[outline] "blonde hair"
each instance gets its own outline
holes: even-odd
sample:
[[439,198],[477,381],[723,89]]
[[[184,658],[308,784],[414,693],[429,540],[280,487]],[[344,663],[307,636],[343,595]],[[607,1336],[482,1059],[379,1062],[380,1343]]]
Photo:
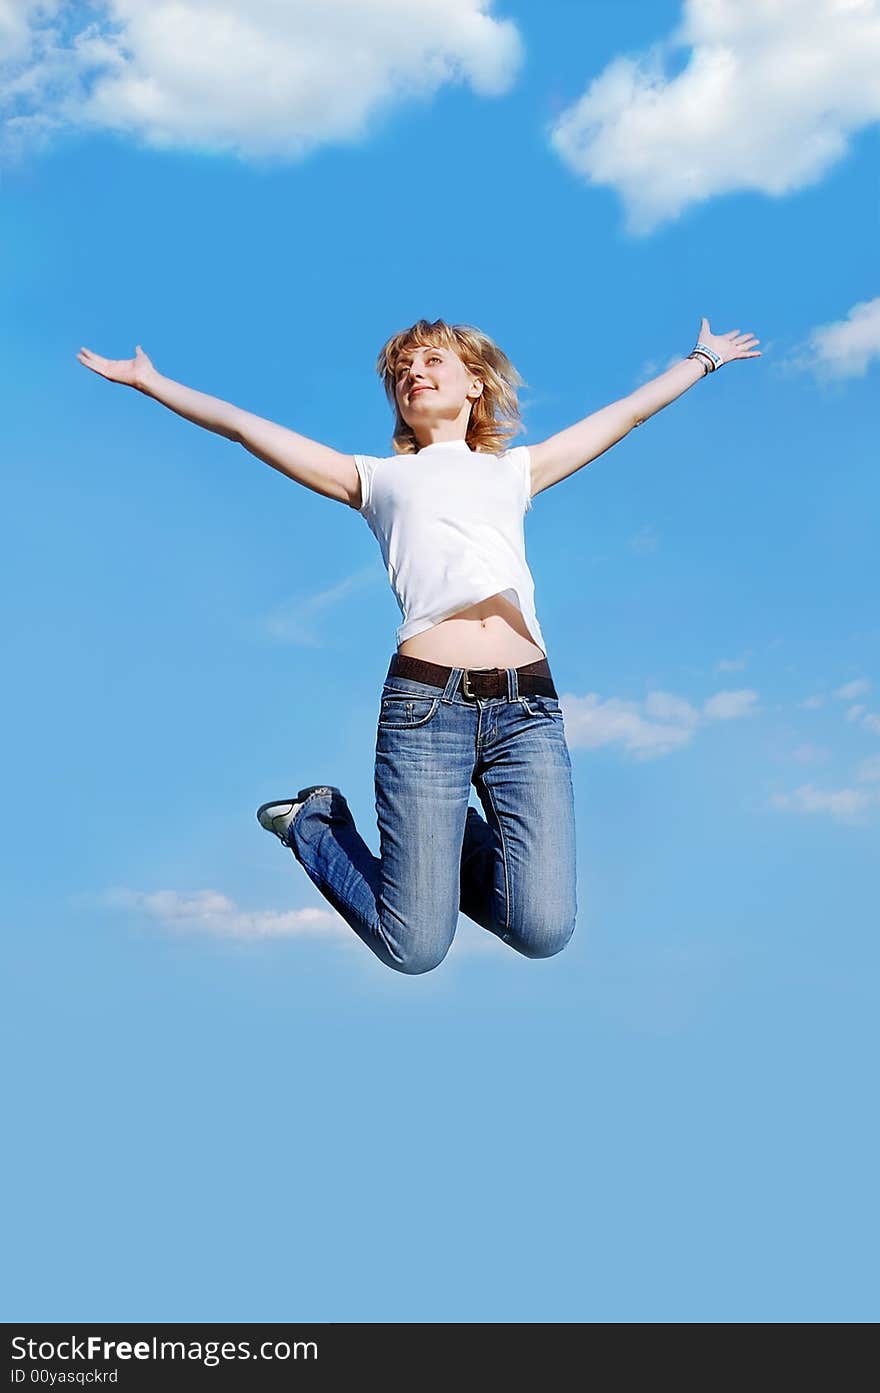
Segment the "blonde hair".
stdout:
[[450,325],[441,319],[431,322],[421,319],[409,328],[399,331],[386,342],[379,354],[376,367],[396,417],[392,443],[395,454],[417,453],[419,447],[412,429],[401,417],[396,396],[398,363],[403,354],[417,347],[440,347],[456,352],[467,372],[483,382],[482,394],[473,402],[465,441],[471,449],[496,454],[503,452],[512,438],[524,429],[520,419],[516,388],[525,382],[504,352],[483,332],[469,325]]

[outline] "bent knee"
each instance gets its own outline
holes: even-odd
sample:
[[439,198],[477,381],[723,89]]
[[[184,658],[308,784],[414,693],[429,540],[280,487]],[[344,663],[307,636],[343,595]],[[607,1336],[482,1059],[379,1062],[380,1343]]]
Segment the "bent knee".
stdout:
[[420,975],[433,970],[441,964],[449,951],[454,935],[454,927],[450,933],[437,932],[436,924],[402,927],[399,921],[394,924],[393,932],[386,931],[384,937],[391,967],[407,975]]
[[575,926],[575,916],[569,915],[561,919],[534,919],[526,925],[524,931],[510,935],[508,941],[524,955],[530,958],[548,958],[561,952],[570,942]]
[[448,952],[448,944],[441,948],[433,949],[425,949],[411,948],[395,955],[393,965],[396,970],[407,975],[419,975],[431,971],[440,965]]

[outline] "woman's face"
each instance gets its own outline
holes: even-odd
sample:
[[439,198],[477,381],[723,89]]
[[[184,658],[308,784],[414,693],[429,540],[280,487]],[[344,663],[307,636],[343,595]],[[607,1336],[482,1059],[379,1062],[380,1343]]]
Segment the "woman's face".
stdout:
[[398,361],[395,388],[398,407],[403,420],[415,430],[421,424],[433,423],[439,420],[460,421],[466,427],[473,403],[482,391],[481,381],[470,374],[457,354],[448,348],[417,347],[402,354]]

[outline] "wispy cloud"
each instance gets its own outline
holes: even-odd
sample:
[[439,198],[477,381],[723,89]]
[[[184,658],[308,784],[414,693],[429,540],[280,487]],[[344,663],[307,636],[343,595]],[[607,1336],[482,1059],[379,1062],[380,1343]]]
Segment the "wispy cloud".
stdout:
[[848,708],[845,713],[845,719],[851,723],[859,719],[868,709],[862,704],[857,704]]
[[[880,734],[880,712],[871,712],[865,704],[857,702],[847,707],[844,714],[847,722],[857,724],[875,734]],[[867,693],[870,689],[870,683],[865,679],[857,679],[833,690],[831,694],[836,700],[851,702],[853,698]]]
[[466,83],[481,96],[492,97],[508,91],[521,65],[524,50],[515,24],[489,14],[492,0],[443,0],[442,5],[415,5],[409,0],[248,0],[98,0],[90,6],[92,21],[83,27],[79,8],[49,0],[4,0],[0,7],[0,110],[4,117],[0,147],[7,157],[20,157],[64,129],[99,129],[124,133],[154,148],[174,147],[228,153],[250,160],[298,160],[323,144],[360,141],[372,124],[398,105],[430,99],[443,85]]
[[[346,921],[330,907],[307,907],[291,910],[260,909],[244,910],[222,892],[212,889],[186,892],[170,889],[147,891],[124,887],[112,887],[94,894],[81,894],[74,897],[77,903],[121,914],[138,916],[167,932],[178,935],[254,942],[290,938],[321,940],[351,949],[359,955],[369,953]],[[503,959],[511,951],[496,936],[462,916],[458,925],[453,951],[455,957],[494,954]]]
[[779,362],[778,369],[787,374],[793,372],[811,372],[818,380],[827,382],[865,376],[871,363],[880,358],[880,297],[854,304],[844,319],[817,326],[810,331],[805,341],[794,348]]
[[856,679],[850,682],[832,690],[831,695],[838,700],[852,701],[856,697],[865,694],[870,688],[870,682],[866,679]]
[[754,713],[757,694],[753,690],[746,690],[720,692],[707,700],[702,708],[706,720],[726,720],[739,719]]
[[683,355],[679,352],[668,355],[665,359],[655,358],[645,361],[638,374],[638,384],[652,380],[667,371],[681,361]]
[[294,910],[243,910],[224,894],[212,889],[184,892],[169,889],[146,891],[114,886],[94,896],[95,902],[104,909],[137,913],[177,933],[250,940],[285,937],[306,937],[351,936],[352,931],[342,918],[330,908],[310,907]]
[[[844,713],[845,720],[851,724],[857,724],[872,733],[880,735],[880,712],[871,711],[864,703],[854,702],[853,698],[866,694],[870,689],[871,683],[866,679],[860,677],[831,690],[829,699],[850,703]],[[829,698],[819,692],[799,702],[800,709],[810,710],[822,708]]]
[[0,7],[0,61],[7,62],[27,56],[33,42],[32,28],[39,20],[53,18],[60,6],[60,0],[47,4],[40,0],[4,0]]
[[800,763],[813,763],[826,761],[830,756],[830,750],[826,747],[819,746],[806,742],[791,750],[791,758]]
[[587,183],[614,188],[625,203],[627,232],[643,236],[702,200],[735,191],[753,190],[777,197],[816,183],[846,154],[850,135],[880,118],[880,13],[874,0],[685,0],[680,27],[667,38],[640,54],[617,56],[590,84],[583,96],[554,122],[549,140],[561,159]]
[[659,536],[652,524],[645,524],[629,541],[629,546],[631,551],[638,555],[646,555],[656,553],[659,543]]
[[748,663],[748,656],[735,659],[720,659],[715,666],[715,672],[726,672],[739,671],[745,669]]
[[295,596],[283,602],[258,622],[258,631],[277,641],[311,647],[322,647],[326,637],[326,619],[328,612],[362,589],[385,582],[381,567],[371,564],[352,573],[324,590],[305,596]]
[[869,794],[856,789],[848,788],[827,791],[818,789],[807,783],[788,794],[778,793],[771,796],[770,801],[772,806],[806,814],[826,814],[839,821],[854,822],[872,805],[880,800]]
[[688,745],[700,727],[712,722],[739,719],[752,715],[756,712],[757,693],[751,689],[717,692],[698,708],[686,699],[668,692],[653,691],[642,702],[611,698],[603,700],[595,693],[580,697],[567,694],[561,698],[568,744],[573,748],[595,748],[616,744],[640,761],[662,757]]

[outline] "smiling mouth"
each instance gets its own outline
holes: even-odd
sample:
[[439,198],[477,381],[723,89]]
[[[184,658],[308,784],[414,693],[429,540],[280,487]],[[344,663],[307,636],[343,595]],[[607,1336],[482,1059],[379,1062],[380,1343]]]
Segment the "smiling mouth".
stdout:
[[426,386],[416,388],[411,391],[410,396],[411,397],[419,392],[429,390],[433,390],[433,388]]

